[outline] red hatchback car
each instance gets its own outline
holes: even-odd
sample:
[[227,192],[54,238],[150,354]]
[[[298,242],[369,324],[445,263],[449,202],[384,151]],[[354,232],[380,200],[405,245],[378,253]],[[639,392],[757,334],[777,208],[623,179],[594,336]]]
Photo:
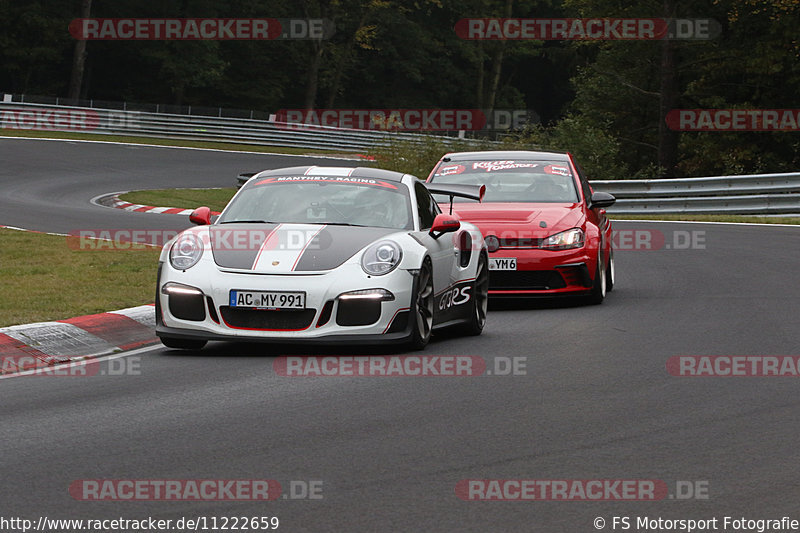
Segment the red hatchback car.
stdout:
[[[426,180],[434,183],[486,185],[486,192],[482,203],[466,203],[456,199],[452,210],[458,217],[474,224],[481,230],[489,250],[489,295],[502,297],[583,296],[589,303],[601,303],[614,284],[614,265],[611,223],[604,210],[616,200],[608,193],[594,192],[582,171],[569,153],[530,151],[482,151],[445,154]],[[436,195],[443,210],[449,209],[450,198]]]

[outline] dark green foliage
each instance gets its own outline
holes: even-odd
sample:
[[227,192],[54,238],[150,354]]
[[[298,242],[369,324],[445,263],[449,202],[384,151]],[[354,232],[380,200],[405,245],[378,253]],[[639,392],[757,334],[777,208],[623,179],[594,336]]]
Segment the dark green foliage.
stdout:
[[[328,41],[89,41],[81,96],[92,99],[248,109],[268,112],[298,108],[465,108],[528,109],[537,112],[543,123],[506,138],[507,143],[565,149],[575,153],[593,178],[604,179],[794,171],[800,166],[800,133],[671,133],[664,126],[663,97],[672,108],[796,108],[800,85],[800,46],[796,29],[800,14],[799,0],[660,0],[656,1],[594,0],[286,0],[92,0],[92,17],[221,17],[328,18],[336,24],[336,34]],[[69,21],[79,16],[81,0],[0,0],[0,92],[67,96],[75,44],[68,32]],[[675,67],[664,68],[662,41],[465,41],[455,35],[454,26],[461,17],[499,17],[510,12],[515,17],[654,17],[713,18],[722,25],[722,35],[707,41],[674,41],[670,48]],[[423,156],[418,164],[409,161],[409,169],[420,174]]]

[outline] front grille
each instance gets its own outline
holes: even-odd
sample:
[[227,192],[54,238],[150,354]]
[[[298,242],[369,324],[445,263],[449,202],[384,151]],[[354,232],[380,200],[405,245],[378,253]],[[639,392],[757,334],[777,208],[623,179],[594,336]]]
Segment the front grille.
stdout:
[[523,249],[537,249],[541,247],[542,239],[534,238],[499,238],[500,248]]
[[490,271],[489,276],[489,290],[520,290],[524,289],[539,290],[557,289],[566,287],[566,283],[562,277],[557,271],[545,270],[539,271]]
[[306,309],[301,311],[287,310],[269,310],[231,307],[221,305],[220,310],[223,320],[229,327],[247,329],[280,330],[300,330],[308,328],[311,324],[316,314],[316,309]]
[[587,267],[583,264],[579,266],[572,266],[559,268],[559,271],[568,285],[588,287],[592,287],[592,282]]

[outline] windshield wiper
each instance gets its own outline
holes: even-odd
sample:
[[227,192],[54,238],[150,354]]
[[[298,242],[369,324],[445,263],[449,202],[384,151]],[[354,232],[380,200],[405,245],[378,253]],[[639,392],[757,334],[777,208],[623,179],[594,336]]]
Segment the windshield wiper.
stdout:
[[220,222],[220,224],[239,223],[256,223],[273,224],[276,222],[272,222],[263,220],[225,220],[227,221]]
[[366,227],[371,227],[369,226],[360,224],[356,224],[343,222],[314,222],[317,224],[331,225],[340,226]]

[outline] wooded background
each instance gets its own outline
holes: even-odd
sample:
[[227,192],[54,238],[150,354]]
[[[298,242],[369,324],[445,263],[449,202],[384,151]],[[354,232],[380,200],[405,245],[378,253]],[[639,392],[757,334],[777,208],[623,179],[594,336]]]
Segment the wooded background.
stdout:
[[[800,0],[673,0],[633,2],[614,0],[297,0],[163,0],[155,3],[138,0],[0,0],[0,92],[276,111],[295,108],[405,108],[534,109],[543,123],[522,133],[523,138],[539,145],[595,154],[603,164],[592,165],[596,179],[610,179],[797,171],[800,161],[800,132],[674,132],[665,127],[665,112],[678,108],[784,109],[800,107]],[[328,18],[337,29],[331,39],[320,41],[75,41],[68,32],[69,21],[84,16],[109,18],[208,17]],[[720,22],[722,33],[711,40],[613,41],[474,41],[459,39],[453,28],[461,17],[647,17],[710,18]]]

